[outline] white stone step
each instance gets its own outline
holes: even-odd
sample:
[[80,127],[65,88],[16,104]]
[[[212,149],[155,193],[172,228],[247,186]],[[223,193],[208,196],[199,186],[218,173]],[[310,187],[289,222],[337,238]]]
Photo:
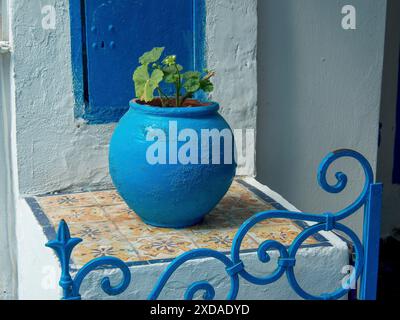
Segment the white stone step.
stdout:
[[[60,299],[61,291],[58,286],[60,266],[54,253],[43,245],[54,236],[54,228],[43,223],[42,219],[46,219],[42,212],[33,210],[23,198],[18,202],[17,219],[19,294],[19,299]],[[340,287],[345,275],[342,271],[345,266],[349,264],[349,255],[348,248],[345,242],[331,232],[321,232],[321,242],[300,249],[296,261],[296,277],[304,289],[314,294],[318,294],[331,292]],[[121,274],[119,270],[106,268],[92,272],[82,284],[81,293],[83,299],[146,299],[161,275],[172,259],[167,260],[127,261],[131,271],[132,279],[130,286],[121,296],[110,297],[101,291],[100,282],[105,275],[109,276],[112,284],[116,284],[120,280]],[[215,289],[217,299],[224,299],[229,290],[230,282],[222,263],[213,259],[198,259],[186,263],[174,274],[162,292],[160,299],[182,299],[186,290],[191,283],[208,279]],[[238,299],[300,299],[290,287],[285,275],[275,283],[262,286],[251,284],[241,278]],[[241,255],[247,271],[257,276],[266,275],[274,271],[276,267],[277,251],[271,251],[271,261],[265,265],[258,260],[256,250],[245,250]],[[279,195],[251,178],[247,178],[243,181],[272,199],[290,211],[299,211]],[[80,267],[72,264],[72,277]],[[85,247],[85,241],[78,246]],[[79,235],[71,234],[73,238]]]

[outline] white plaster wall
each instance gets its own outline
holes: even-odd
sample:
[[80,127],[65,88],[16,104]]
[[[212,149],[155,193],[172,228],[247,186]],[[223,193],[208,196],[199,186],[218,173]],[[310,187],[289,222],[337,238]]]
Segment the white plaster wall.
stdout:
[[[14,56],[15,66],[18,160],[20,176],[20,191],[24,194],[36,194],[65,189],[76,188],[83,186],[104,185],[110,183],[107,170],[107,145],[114,126],[87,126],[75,120],[74,115],[74,101],[72,87],[68,9],[67,1],[62,0],[48,1],[30,0],[12,1],[12,30],[15,42],[15,51]],[[55,5],[57,14],[56,30],[44,30],[41,26],[41,7],[47,4]]]
[[17,200],[16,225],[16,230],[18,242],[18,299],[23,300],[56,300],[60,298],[61,294],[61,290],[58,284],[61,272],[59,262],[54,253],[49,250],[45,245],[48,241],[29,206],[24,199]]
[[[15,203],[17,186],[16,185],[16,175],[15,136],[15,115],[12,90],[13,85],[10,72],[12,63],[8,52],[0,52],[0,300],[13,299],[17,298],[17,249],[15,225]],[[9,41],[8,31],[8,17],[7,1],[3,0],[0,4],[2,18],[0,22],[3,28],[0,28],[0,40]]]
[[[300,250],[297,256],[296,273],[298,280],[305,290],[313,294],[320,294],[333,291],[341,287],[342,280],[344,276],[341,271],[344,266],[348,264],[348,250],[342,246],[338,248],[332,247],[324,247]],[[83,299],[92,300],[106,299],[131,300],[145,300],[150,293],[168,264],[151,265],[131,267],[132,281],[126,292],[116,297],[110,297],[103,293],[99,287],[102,276],[109,276],[114,285],[121,279],[120,271],[114,269],[94,272],[83,282],[81,292]],[[188,262],[181,266],[171,278],[158,299],[175,300],[182,300],[185,292],[189,285],[197,281],[210,280],[216,291],[216,299],[225,300],[230,288],[230,282],[224,271],[224,265],[213,259],[202,259]],[[257,286],[249,283],[241,278],[238,300],[296,300],[301,299],[291,288],[285,276],[271,284],[263,286]],[[247,271],[259,277],[271,274],[277,267],[277,251],[272,251],[271,256],[271,262],[267,264],[259,263],[256,252],[241,255]],[[201,299],[201,293],[196,297]]]
[[[338,246],[301,249],[298,254],[297,258],[296,277],[305,290],[312,294],[320,294],[334,291],[339,288],[345,275],[341,271],[348,263],[348,251],[344,244],[340,242]],[[102,277],[109,276],[112,284],[117,284],[121,278],[121,272],[116,269],[100,270],[90,273],[82,284],[81,291],[82,299],[87,300],[146,300],[164,270],[168,264],[162,264],[146,265],[130,267],[132,278],[129,288],[121,295],[114,297],[109,296],[102,292],[100,285]],[[21,299],[34,300],[56,300],[61,298],[61,292],[57,286],[59,274],[59,267],[54,255],[49,249],[44,253],[43,245],[39,255],[33,256],[29,254],[22,261],[24,273],[20,273],[20,283],[19,291]],[[158,299],[182,300],[185,292],[191,283],[202,280],[209,280],[216,290],[216,299],[225,300],[230,288],[230,282],[224,270],[224,264],[212,259],[201,259],[188,262],[181,266],[171,278]],[[257,286],[240,279],[240,288],[237,300],[296,300],[300,298],[290,287],[284,275],[280,280],[272,284],[263,286]],[[242,254],[242,259],[246,266],[246,270],[257,276],[264,276],[270,274],[277,268],[277,252],[271,252],[271,262],[267,264],[260,263],[256,253]],[[33,248],[26,239],[23,246],[24,250]]]
[[[108,172],[108,144],[115,125],[87,125],[74,119],[74,104],[71,69],[69,15],[67,0],[13,0],[11,21],[15,44],[15,72],[18,150],[18,158],[20,190],[22,194],[41,194],[54,191],[111,186],[111,182]],[[222,1],[207,0],[207,44],[209,65],[217,71],[217,89],[212,98],[221,102],[223,111],[233,128],[255,128],[256,106],[256,63],[255,59],[256,45],[256,0],[234,1]],[[41,7],[48,4],[56,6],[57,21],[55,30],[44,30],[41,26]],[[255,165],[251,164],[240,174],[252,174]]]
[[12,134],[13,126],[12,107],[10,103],[10,93],[9,69],[10,63],[9,54],[0,55],[0,300],[5,299],[12,299],[16,297],[17,293],[17,270],[16,247],[15,218],[15,209],[14,205],[15,195],[15,189],[13,176],[12,151]]
[[[363,174],[357,165],[346,161],[340,161],[334,169],[340,169],[349,174],[349,183],[347,189],[339,195],[328,194],[318,187],[316,176],[318,165],[325,155],[336,149],[347,148],[355,149],[365,155],[375,170],[377,159],[378,132],[385,32],[386,0],[354,0],[350,2],[357,9],[357,30],[343,30],[341,26],[342,15],[340,10],[350,1],[290,0],[280,1],[264,0],[259,2],[258,70],[259,74],[257,169],[259,180],[281,194],[303,211],[323,212],[338,210],[355,200],[363,184]],[[361,216],[357,214],[350,219],[349,225],[361,232]],[[334,182],[333,174],[329,178]]]
[[213,100],[220,102],[222,108],[221,112],[234,129],[254,129],[253,141],[245,137],[245,132],[242,132],[242,136],[236,136],[237,140],[241,139],[243,155],[246,155],[247,162],[239,163],[237,175],[255,175],[255,164],[254,159],[255,149],[257,106],[257,25],[257,0],[207,0],[207,56],[209,69],[213,69],[218,73],[215,82],[215,90],[212,95]]

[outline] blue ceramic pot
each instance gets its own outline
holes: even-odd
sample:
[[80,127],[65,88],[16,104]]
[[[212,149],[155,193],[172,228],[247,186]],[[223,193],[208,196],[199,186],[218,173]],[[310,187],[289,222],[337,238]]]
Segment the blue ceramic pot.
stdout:
[[[212,130],[216,129],[229,134],[233,141],[232,131],[222,116],[218,113],[219,105],[215,103],[198,107],[162,108],[139,104],[135,101],[131,101],[129,110],[120,121],[113,135],[110,145],[109,161],[110,173],[115,186],[122,197],[132,210],[136,212],[147,224],[160,227],[181,228],[198,224],[213,209],[227,192],[235,176],[236,166],[233,155],[233,147],[228,149],[230,154],[226,156],[224,152],[229,140],[219,139],[220,143],[219,148],[210,138],[208,148],[201,144],[203,129]],[[198,146],[198,154],[187,149],[190,140],[190,146]],[[213,159],[212,147],[220,151]],[[193,134],[197,134],[198,140],[193,139]],[[184,134],[178,140],[178,134]],[[189,155],[190,163],[186,164]],[[184,136],[190,131],[189,137]]]

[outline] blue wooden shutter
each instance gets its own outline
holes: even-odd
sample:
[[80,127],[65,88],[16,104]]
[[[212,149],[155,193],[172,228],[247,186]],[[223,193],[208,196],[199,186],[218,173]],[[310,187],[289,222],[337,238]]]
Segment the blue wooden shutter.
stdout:
[[204,16],[204,0],[83,0],[79,8],[82,21],[82,54],[84,93],[86,101],[83,117],[93,123],[101,123],[117,121],[127,111],[129,102],[134,96],[134,88],[132,80],[132,75],[138,64],[138,58],[145,52],[157,46],[165,46],[168,54],[176,54],[180,63],[186,68],[193,69],[199,69],[203,67],[203,31],[202,23]]

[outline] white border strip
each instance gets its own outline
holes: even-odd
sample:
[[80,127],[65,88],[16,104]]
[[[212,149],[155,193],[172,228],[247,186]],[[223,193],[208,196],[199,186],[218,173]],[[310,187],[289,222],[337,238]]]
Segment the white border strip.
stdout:
[[[290,211],[297,212],[302,212],[278,193],[272,190],[267,186],[262,184],[255,179],[251,177],[246,177],[241,179],[250,185],[261,191],[279,203],[284,207]],[[333,246],[340,248],[348,248],[346,243],[335,234],[332,232],[321,231],[320,234],[326,238]],[[306,222],[310,226],[316,223]]]

